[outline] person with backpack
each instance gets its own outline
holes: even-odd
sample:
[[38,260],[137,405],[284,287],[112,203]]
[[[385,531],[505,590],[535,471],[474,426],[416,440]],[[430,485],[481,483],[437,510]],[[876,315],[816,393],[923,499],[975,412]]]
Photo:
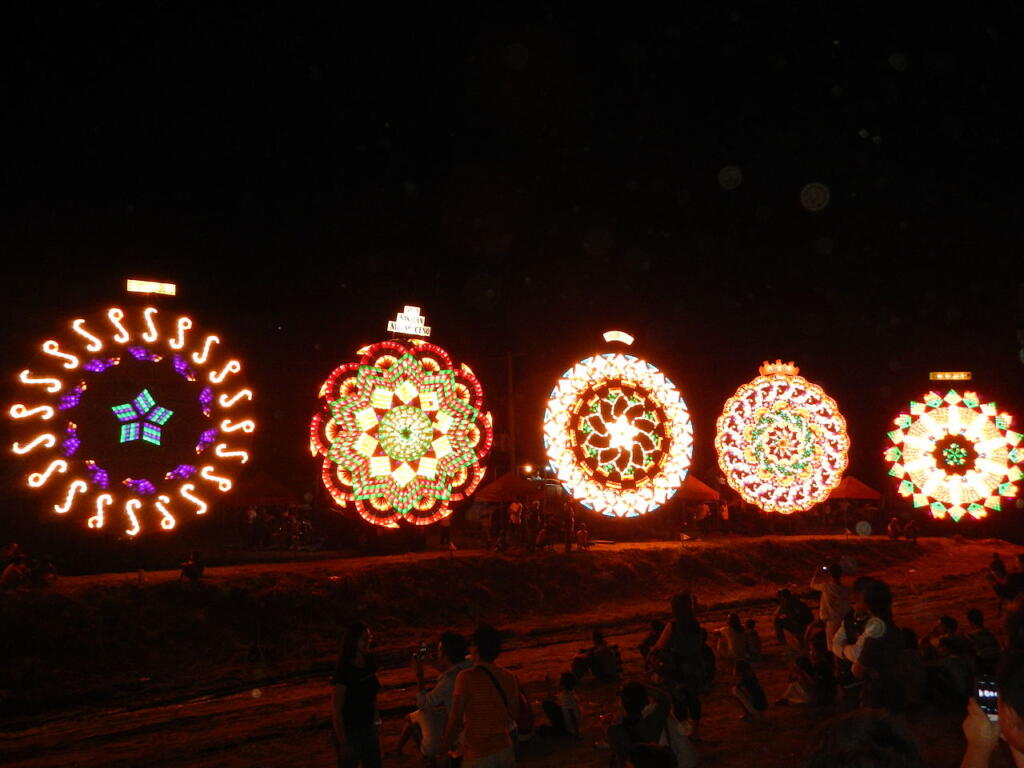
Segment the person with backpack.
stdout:
[[611,751],[610,768],[624,768],[629,765],[637,765],[638,752],[654,761],[641,764],[660,764],[677,768],[694,768],[698,763],[698,756],[684,733],[687,729],[679,724],[671,714],[671,701],[662,691],[654,690],[648,691],[641,682],[630,682],[623,686],[620,696],[623,715],[620,721],[609,726],[607,732],[608,745]]
[[512,673],[496,665],[495,660],[501,649],[501,635],[494,627],[482,625],[472,634],[469,646],[474,666],[459,673],[456,679],[452,705],[440,747],[440,754],[448,753],[460,729],[463,735],[462,756],[462,768],[508,768],[516,764],[514,746],[510,733],[510,725],[519,717],[521,700],[518,681]]
[[[690,721],[692,739],[697,740],[701,709],[700,695],[705,691],[712,673],[708,667],[709,661],[705,652],[707,635],[694,616],[693,597],[688,591],[675,595],[671,602],[673,618],[668,622],[653,651],[657,656],[656,673],[666,686],[671,696],[675,716],[681,722]],[[714,657],[711,651],[711,662]]]

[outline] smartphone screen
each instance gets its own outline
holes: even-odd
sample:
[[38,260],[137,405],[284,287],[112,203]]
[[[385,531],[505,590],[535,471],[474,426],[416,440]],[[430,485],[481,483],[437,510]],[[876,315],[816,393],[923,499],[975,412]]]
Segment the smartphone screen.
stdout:
[[976,694],[976,698],[981,709],[993,720],[998,719],[998,693],[995,681],[992,678],[984,677],[978,679]]

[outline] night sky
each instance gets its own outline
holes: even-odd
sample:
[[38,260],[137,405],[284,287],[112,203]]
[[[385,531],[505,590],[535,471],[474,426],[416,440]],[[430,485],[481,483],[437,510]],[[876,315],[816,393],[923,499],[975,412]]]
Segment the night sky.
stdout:
[[[710,4],[710,10],[656,16],[624,6],[606,17],[586,6],[485,16],[391,6],[372,19],[338,4],[267,9],[220,3],[90,3],[59,10],[30,3],[1,23],[3,152],[0,239],[4,260],[3,396],[42,340],[72,318],[123,300],[123,279],[132,275],[174,280],[181,294],[170,308],[187,308],[246,357],[261,419],[256,464],[302,492],[313,487],[317,469],[306,448],[308,422],[322,378],[363,344],[385,338],[385,322],[406,304],[420,304],[438,342],[482,377],[499,431],[507,430],[506,354],[512,353],[519,460],[541,459],[540,422],[546,395],[558,375],[580,357],[601,349],[602,331],[621,327],[680,387],[695,419],[695,473],[714,480],[713,426],[724,400],[767,359],[793,360],[836,399],[851,425],[851,472],[880,488],[888,482],[881,456],[888,423],[906,402],[930,389],[929,370],[972,370],[979,393],[1024,416],[1018,328],[1024,328],[1021,264],[1015,25],[1006,17],[965,7],[955,16],[908,19],[841,10],[845,4]],[[2,476],[11,490],[23,466],[7,462]]]

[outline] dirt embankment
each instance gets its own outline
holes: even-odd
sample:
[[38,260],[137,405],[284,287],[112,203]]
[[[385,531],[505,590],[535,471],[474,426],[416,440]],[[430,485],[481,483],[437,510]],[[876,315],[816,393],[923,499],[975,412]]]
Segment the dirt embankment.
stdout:
[[682,588],[694,589],[705,605],[721,607],[769,597],[782,585],[805,587],[814,568],[825,562],[847,558],[862,572],[877,572],[958,546],[949,540],[927,540],[917,544],[866,539],[788,537],[781,539],[728,539],[679,545],[659,544],[615,545],[578,553],[548,552],[530,556],[502,556],[481,552],[397,556],[384,558],[213,568],[197,587],[180,582],[173,572],[149,573],[140,585],[136,575],[65,578],[46,590],[10,592],[0,598],[0,718],[29,717],[57,709],[199,693],[208,690],[321,672],[332,663],[343,625],[356,618],[369,622],[385,640],[380,656],[405,654],[411,645],[445,627],[468,629],[481,620],[504,625],[520,636],[567,628],[571,615],[608,605],[601,623],[622,622],[663,610],[664,600]]

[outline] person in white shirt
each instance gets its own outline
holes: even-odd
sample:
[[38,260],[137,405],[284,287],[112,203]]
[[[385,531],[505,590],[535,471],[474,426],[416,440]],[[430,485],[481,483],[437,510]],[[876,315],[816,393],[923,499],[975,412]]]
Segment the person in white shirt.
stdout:
[[836,562],[818,569],[813,576],[810,585],[812,589],[821,592],[819,608],[819,618],[825,622],[825,635],[830,650],[832,650],[832,641],[850,608],[850,589],[842,583],[843,571],[841,566]]
[[416,710],[408,716],[392,756],[400,755],[406,742],[411,738],[419,745],[422,755],[427,758],[437,756],[441,738],[446,724],[454,693],[455,679],[460,672],[473,666],[472,660],[466,658],[467,644],[464,636],[451,632],[444,632],[436,649],[436,656],[430,660],[440,673],[434,688],[426,689],[424,670],[424,656],[418,653],[413,656],[412,666],[417,679]]

